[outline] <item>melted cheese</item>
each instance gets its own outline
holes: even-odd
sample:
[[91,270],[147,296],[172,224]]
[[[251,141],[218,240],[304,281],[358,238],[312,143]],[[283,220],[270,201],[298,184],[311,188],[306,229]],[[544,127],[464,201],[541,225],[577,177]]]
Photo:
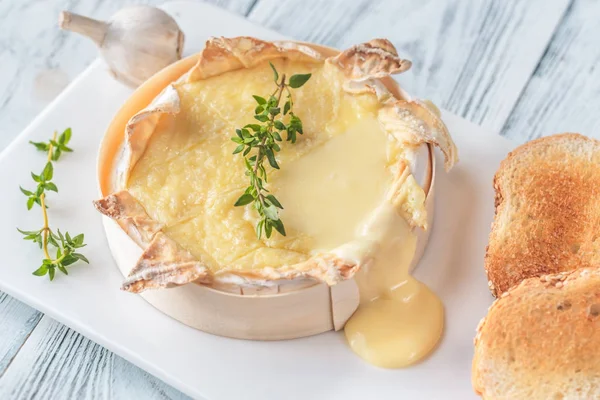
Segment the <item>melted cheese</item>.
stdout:
[[312,152],[283,168],[277,179],[272,181],[272,186],[285,208],[281,213],[282,220],[294,229],[305,233],[314,239],[313,246],[316,252],[329,250],[354,239],[356,226],[368,216],[381,202],[390,183],[391,176],[386,167],[386,137],[382,132],[372,129],[378,124],[370,118],[358,122],[346,132],[333,138]]
[[[293,91],[295,112],[303,121],[304,131],[295,144],[284,142],[277,156],[281,171],[269,170],[269,187],[285,207],[281,217],[286,226],[287,237],[275,234],[269,239],[258,240],[254,231],[258,216],[251,206],[241,207],[232,206],[248,184],[241,155],[233,155],[235,129],[253,121],[254,102],[252,94],[270,94],[274,87],[272,71],[267,64],[251,69],[241,69],[202,81],[177,86],[181,101],[181,112],[175,116],[163,115],[140,161],[134,166],[127,188],[144,206],[151,217],[166,225],[165,233],[194,255],[208,261],[208,267],[215,272],[223,268],[243,270],[295,264],[309,259],[316,251],[339,245],[348,239],[353,229],[383,195],[383,185],[392,177],[385,167],[385,136],[376,119],[379,103],[374,95],[350,95],[342,91],[340,72],[334,68],[277,60],[275,64],[281,75],[310,72],[314,74],[305,86]],[[336,178],[314,183],[329,191],[312,196],[294,187],[307,183],[302,171],[310,164],[313,168],[306,172],[315,178],[332,167],[333,159],[337,173]],[[316,202],[323,202],[319,212],[336,214],[335,223],[323,225],[335,228],[340,221],[339,229],[315,229],[320,223],[309,206]],[[356,193],[352,185],[365,187],[364,193]],[[367,166],[361,176],[358,159]],[[339,199],[343,199],[346,217],[341,212]],[[361,149],[361,143],[374,143],[369,148]],[[304,221],[316,221],[313,228]]]
[[398,191],[391,188],[392,175],[398,173],[405,150],[397,143],[388,141],[376,118],[379,104],[374,94],[350,95],[342,91],[340,74],[336,69],[277,60],[276,67],[283,74],[312,72],[313,76],[305,86],[294,91],[295,111],[303,121],[305,134],[300,136],[296,144],[284,143],[277,157],[282,169],[269,172],[269,187],[286,208],[280,213],[289,235],[257,240],[254,229],[258,216],[251,206],[237,207],[232,206],[248,185],[241,156],[232,154],[235,144],[230,140],[236,129],[252,122],[254,105],[251,94],[267,94],[273,91],[272,72],[268,65],[235,71],[203,81],[184,84],[177,87],[181,102],[181,112],[175,116],[164,115],[161,119],[144,154],[133,170],[128,185],[130,192],[143,204],[150,216],[166,225],[165,233],[199,258],[203,259],[215,273],[224,268],[239,270],[295,264],[306,260],[319,251],[332,251],[344,259],[352,258],[363,265],[356,278],[360,290],[361,302],[359,308],[346,325],[345,334],[352,349],[369,363],[385,367],[401,367],[420,360],[436,345],[443,327],[443,308],[438,298],[426,287],[410,277],[408,269],[414,255],[416,239],[400,213],[413,211],[423,204],[424,193],[410,175]]
[[386,368],[398,368],[407,366],[421,360],[434,348],[442,334],[444,323],[443,304],[429,288],[409,275],[409,268],[415,252],[416,238],[408,225],[392,206],[382,205],[372,215],[360,229],[357,242],[361,246],[357,253],[351,245],[341,251],[348,253],[365,254],[364,243],[369,243],[368,251],[369,257],[364,266],[355,277],[360,293],[360,304],[358,309],[346,324],[345,333],[348,342],[353,351],[366,361],[374,365]]

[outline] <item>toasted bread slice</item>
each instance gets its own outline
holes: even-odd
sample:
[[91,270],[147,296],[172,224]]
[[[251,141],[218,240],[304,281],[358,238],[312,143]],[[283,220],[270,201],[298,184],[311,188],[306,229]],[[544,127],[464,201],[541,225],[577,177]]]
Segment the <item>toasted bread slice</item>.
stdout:
[[485,262],[490,289],[496,297],[525,278],[573,270],[582,267],[600,265],[600,142],[577,134],[560,134],[532,141],[516,149],[502,162],[494,180],[496,213],[491,232]]
[[475,341],[475,354],[473,362],[472,379],[474,390],[485,399],[600,399],[600,268],[588,268],[569,272],[530,278],[506,292],[492,305],[486,318],[480,323]]

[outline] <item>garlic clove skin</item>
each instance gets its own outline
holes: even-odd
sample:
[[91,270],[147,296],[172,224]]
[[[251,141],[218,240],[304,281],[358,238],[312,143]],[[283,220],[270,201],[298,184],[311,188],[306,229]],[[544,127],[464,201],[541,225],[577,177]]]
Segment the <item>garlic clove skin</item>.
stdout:
[[160,70],[181,58],[184,40],[184,35],[173,18],[165,12],[157,8],[146,6],[135,6],[122,9],[113,16],[108,22],[108,27],[103,43],[100,47],[100,51],[110,68],[118,79],[132,86],[138,86]]
[[165,12],[157,8],[148,6],[134,6],[124,8],[116,13],[106,22],[99,21],[64,11],[61,13],[59,24],[61,28],[73,31],[85,35],[94,41],[99,47],[101,55],[116,79],[130,86],[137,87],[160,70],[181,58],[184,41],[184,35],[174,19]]

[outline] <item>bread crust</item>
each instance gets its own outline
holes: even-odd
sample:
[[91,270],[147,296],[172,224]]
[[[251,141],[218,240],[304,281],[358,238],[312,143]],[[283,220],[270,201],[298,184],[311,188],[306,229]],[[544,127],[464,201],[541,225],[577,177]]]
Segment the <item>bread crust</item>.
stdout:
[[485,257],[485,267],[491,292],[496,297],[526,278],[561,272],[600,264],[600,142],[575,133],[564,133],[535,140],[517,148],[502,162],[493,182],[495,190],[495,216]]
[[478,326],[475,341],[475,352],[472,368],[472,382],[475,392],[485,399],[600,399],[600,268],[586,268],[579,270],[526,279],[506,292],[492,304],[487,315]]

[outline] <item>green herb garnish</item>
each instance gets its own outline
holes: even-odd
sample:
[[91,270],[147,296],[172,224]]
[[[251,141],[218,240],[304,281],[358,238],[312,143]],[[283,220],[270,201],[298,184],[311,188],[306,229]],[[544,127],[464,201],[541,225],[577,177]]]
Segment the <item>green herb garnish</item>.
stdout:
[[[47,162],[42,172],[38,175],[31,173],[32,178],[38,184],[34,192],[21,188],[21,192],[27,197],[27,209],[31,210],[36,203],[41,207],[43,219],[43,227],[35,231],[27,231],[16,228],[20,233],[24,235],[23,239],[37,243],[44,253],[44,258],[40,267],[34,271],[32,275],[41,276],[48,274],[51,281],[54,279],[56,268],[68,276],[66,267],[79,261],[89,263],[88,259],[75,250],[84,246],[84,235],[80,234],[73,237],[67,232],[63,235],[60,230],[53,231],[49,226],[46,198],[46,191],[59,192],[56,184],[51,181],[54,175],[54,168],[53,161],[58,161],[63,152],[72,152],[73,150],[67,146],[71,138],[72,133],[69,127],[57,138],[56,131],[52,139],[47,142],[29,142],[39,150],[47,153]],[[56,248],[56,257],[52,259],[49,249],[49,244]]]
[[[282,141],[283,132],[286,131],[286,140],[295,144],[298,134],[303,134],[302,121],[293,113],[293,101],[290,88],[294,89],[303,86],[310,78],[312,74],[298,74],[291,76],[287,83],[285,73],[280,78],[278,72],[272,63],[269,63],[273,71],[275,83],[277,87],[273,93],[266,99],[257,95],[252,95],[257,104],[254,117],[261,124],[249,124],[240,129],[236,129],[236,135],[231,140],[239,145],[232,154],[242,153],[246,169],[245,175],[249,177],[250,183],[242,196],[235,202],[234,206],[244,206],[252,202],[261,218],[256,227],[257,238],[261,238],[263,231],[268,239],[271,235],[274,227],[281,235],[286,236],[284,224],[280,219],[278,209],[283,209],[281,204],[265,187],[267,180],[267,173],[263,162],[266,157],[270,166],[275,169],[279,169],[275,154],[281,150],[278,142]],[[287,99],[281,111],[280,105],[284,90],[287,94]]]

